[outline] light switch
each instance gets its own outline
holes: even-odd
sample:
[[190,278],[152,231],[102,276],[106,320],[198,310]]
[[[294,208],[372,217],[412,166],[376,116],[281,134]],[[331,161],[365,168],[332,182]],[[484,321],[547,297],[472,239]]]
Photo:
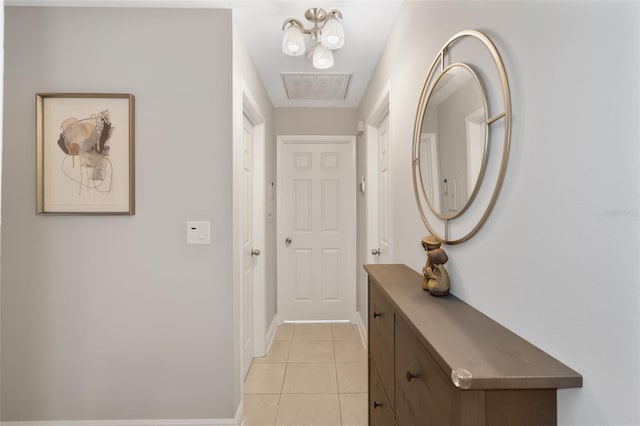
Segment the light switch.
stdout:
[[187,221],[187,244],[210,244],[210,221]]

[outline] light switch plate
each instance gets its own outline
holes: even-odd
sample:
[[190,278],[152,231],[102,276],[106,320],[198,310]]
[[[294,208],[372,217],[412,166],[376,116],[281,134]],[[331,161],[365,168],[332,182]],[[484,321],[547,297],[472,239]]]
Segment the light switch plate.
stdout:
[[187,244],[210,244],[210,221],[187,221]]

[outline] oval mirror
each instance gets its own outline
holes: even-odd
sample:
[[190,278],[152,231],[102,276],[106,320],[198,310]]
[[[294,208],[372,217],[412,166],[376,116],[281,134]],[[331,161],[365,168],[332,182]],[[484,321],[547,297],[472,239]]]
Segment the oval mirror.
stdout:
[[443,70],[432,85],[426,97],[426,107],[422,106],[424,113],[421,121],[420,140],[418,150],[419,172],[425,198],[432,212],[441,219],[452,219],[463,213],[471,203],[477,191],[486,165],[487,141],[487,106],[485,94],[479,79],[471,67],[465,64],[455,63]]
[[[504,65],[499,53],[490,38],[477,30],[463,30],[450,37],[435,57],[428,71],[421,90],[414,123],[412,151],[412,167],[413,187],[419,214],[429,232],[445,244],[460,244],[475,235],[485,222],[495,204],[505,176],[510,143],[511,123],[511,105],[508,82]],[[458,59],[469,54],[473,61],[473,68],[466,63],[461,63]],[[476,73],[476,69],[482,70],[483,84]],[[453,57],[459,58],[448,66],[444,64]],[[486,50],[483,57],[483,49],[478,50],[478,41]],[[485,87],[489,88],[489,103]],[[495,66],[493,73],[491,63]]]

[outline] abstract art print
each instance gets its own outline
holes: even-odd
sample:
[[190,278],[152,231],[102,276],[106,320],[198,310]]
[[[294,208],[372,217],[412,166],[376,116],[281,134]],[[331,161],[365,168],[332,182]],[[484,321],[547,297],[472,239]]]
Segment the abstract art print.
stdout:
[[134,96],[129,94],[81,94],[36,94],[37,110],[37,213],[82,214],[122,214],[131,215],[135,214],[134,179]]

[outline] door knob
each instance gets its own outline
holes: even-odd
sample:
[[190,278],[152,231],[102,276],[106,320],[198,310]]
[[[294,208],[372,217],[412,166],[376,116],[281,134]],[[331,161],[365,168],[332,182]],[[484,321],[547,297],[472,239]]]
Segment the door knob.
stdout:
[[377,249],[372,249],[371,252],[372,255],[379,256],[381,253],[379,248],[375,248]]
[[292,242],[291,238],[288,237],[285,239],[285,243],[288,247]]
[[259,249],[252,249],[251,252],[251,256],[259,256],[261,252],[260,251]]

